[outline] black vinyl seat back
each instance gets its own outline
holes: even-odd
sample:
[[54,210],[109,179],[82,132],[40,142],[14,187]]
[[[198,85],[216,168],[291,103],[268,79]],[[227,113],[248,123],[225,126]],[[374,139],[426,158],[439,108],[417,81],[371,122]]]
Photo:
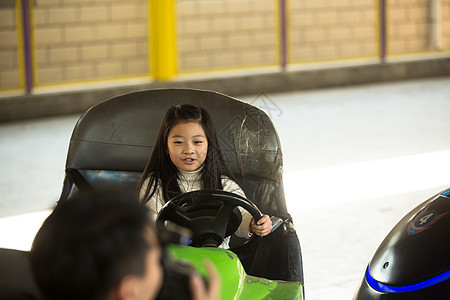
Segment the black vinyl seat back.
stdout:
[[30,256],[28,251],[23,251],[12,249],[0,248],[0,299],[11,300],[21,300],[28,299],[37,300],[42,299],[41,293],[33,277],[30,260]]
[[[60,202],[72,197],[81,190],[110,188],[136,196],[138,182],[149,158],[159,130],[160,124],[168,108],[177,104],[193,104],[204,108],[209,111],[216,128],[220,146],[228,165],[249,199],[255,203],[264,214],[281,217],[284,221],[282,226],[267,237],[255,239],[245,247],[236,251],[248,274],[263,277],[303,283],[302,259],[299,241],[286,207],[282,176],[283,163],[280,143],[276,130],[266,113],[256,107],[225,95],[209,91],[186,89],[156,89],[136,92],[118,96],[95,105],[81,116],[73,131],[70,142],[66,164],[66,175]],[[239,242],[239,238],[233,235],[231,243]]]
[[80,189],[113,187],[128,191],[135,194],[138,181],[150,155],[157,136],[161,121],[166,111],[170,106],[189,103],[203,107],[210,113],[216,128],[220,146],[231,170],[244,190],[247,197],[257,205],[264,213],[283,217],[287,216],[282,179],[282,154],[278,135],[270,119],[262,110],[233,98],[216,92],[187,89],[156,89],[136,92],[118,96],[93,106],[80,118],[73,131],[69,147],[66,165],[66,176],[60,201],[68,198]]

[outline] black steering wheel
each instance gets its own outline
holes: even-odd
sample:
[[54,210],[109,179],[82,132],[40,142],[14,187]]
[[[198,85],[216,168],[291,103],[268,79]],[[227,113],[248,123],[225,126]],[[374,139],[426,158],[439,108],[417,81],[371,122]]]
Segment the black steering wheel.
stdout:
[[224,238],[234,233],[241,223],[241,215],[238,206],[248,211],[257,222],[262,216],[262,214],[255,204],[249,200],[236,194],[220,190],[199,190],[178,195],[167,202],[159,212],[156,222],[157,227],[164,226],[165,221],[171,221],[192,231],[193,235],[193,246],[202,247],[217,247],[222,243]]

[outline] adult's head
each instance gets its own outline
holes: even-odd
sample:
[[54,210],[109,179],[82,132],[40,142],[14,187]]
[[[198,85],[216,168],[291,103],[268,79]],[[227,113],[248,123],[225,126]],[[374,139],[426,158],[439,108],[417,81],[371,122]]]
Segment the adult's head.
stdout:
[[61,299],[69,300],[90,299],[95,300],[118,299],[151,299],[155,297],[160,288],[162,280],[162,268],[160,262],[161,249],[153,228],[149,222],[147,209],[136,200],[122,197],[116,193],[91,194],[81,194],[80,196],[58,204],[51,215],[46,219],[36,236],[31,249],[31,260],[32,268],[36,281],[46,298],[54,300]]

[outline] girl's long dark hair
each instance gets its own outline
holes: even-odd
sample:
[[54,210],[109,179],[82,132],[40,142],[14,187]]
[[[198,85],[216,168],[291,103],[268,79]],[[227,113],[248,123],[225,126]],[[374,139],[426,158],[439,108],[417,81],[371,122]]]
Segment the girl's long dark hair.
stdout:
[[170,131],[173,127],[181,122],[198,122],[204,131],[208,142],[208,146],[206,158],[201,171],[202,185],[202,189],[211,189],[222,190],[223,188],[221,181],[222,176],[225,175],[236,181],[234,177],[226,164],[218,143],[215,127],[208,112],[203,108],[189,104],[179,104],[169,108],[166,113],[162,121],[154,148],[140,179],[137,189],[139,194],[143,184],[148,176],[150,179],[144,194],[141,199],[145,204],[154,195],[158,188],[159,180],[161,185],[165,202],[182,193],[178,184],[178,170],[171,160],[168,153],[168,136]]

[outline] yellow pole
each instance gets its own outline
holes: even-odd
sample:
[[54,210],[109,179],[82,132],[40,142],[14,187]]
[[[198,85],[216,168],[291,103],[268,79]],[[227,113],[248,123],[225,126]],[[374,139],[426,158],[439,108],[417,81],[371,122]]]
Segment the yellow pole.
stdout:
[[16,10],[17,28],[18,28],[17,32],[18,38],[18,54],[19,52],[18,58],[20,73],[20,87],[24,89],[25,83],[25,75],[23,58],[24,54],[24,43],[23,39],[22,16],[22,9],[23,11],[22,5],[20,0],[16,0],[15,2]]
[[174,77],[177,71],[177,56],[176,41],[175,18],[175,0],[149,0],[149,5],[150,49],[150,58],[152,74],[156,80],[168,80]]

